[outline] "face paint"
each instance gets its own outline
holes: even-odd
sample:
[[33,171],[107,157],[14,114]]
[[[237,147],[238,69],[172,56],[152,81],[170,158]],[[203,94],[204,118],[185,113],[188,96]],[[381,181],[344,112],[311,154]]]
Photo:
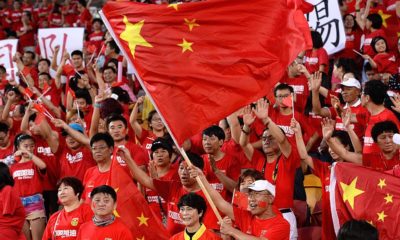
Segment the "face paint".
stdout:
[[268,203],[265,201],[259,201],[257,205],[262,208],[263,208],[267,207]]

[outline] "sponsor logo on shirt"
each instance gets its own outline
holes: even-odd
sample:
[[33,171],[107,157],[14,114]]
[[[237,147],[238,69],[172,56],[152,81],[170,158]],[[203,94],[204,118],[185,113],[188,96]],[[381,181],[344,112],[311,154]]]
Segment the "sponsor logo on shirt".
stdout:
[[291,85],[293,88],[295,93],[298,94],[303,94],[304,90],[304,85]]
[[373,138],[371,137],[365,137],[363,138],[364,140],[364,146],[371,146],[373,143]]
[[183,224],[183,221],[182,221],[178,212],[170,211],[169,210],[168,215],[169,217],[174,220],[174,222],[179,224]]
[[318,62],[318,58],[314,57],[304,57],[305,62],[309,63],[311,65],[317,64]]
[[216,191],[221,192],[223,191],[224,187],[222,183],[210,183],[211,185]]
[[165,203],[165,201],[162,197],[158,196],[147,196],[147,199],[148,203],[157,203],[160,201],[158,200],[160,197],[161,202],[164,203]]
[[355,37],[354,35],[347,35],[346,38],[347,41],[354,41]]
[[34,169],[25,169],[21,170],[18,170],[13,173],[13,178],[16,179],[14,178],[21,179],[32,179],[35,173]]
[[46,156],[54,156],[54,155],[51,151],[50,147],[45,147],[41,146],[37,148],[37,152],[42,154]]
[[73,226],[77,226],[79,223],[79,218],[73,218],[71,221],[71,225]]
[[83,153],[81,152],[76,153],[75,155],[73,155],[69,153],[66,154],[66,158],[70,164],[72,164],[76,163],[81,162],[83,158]]
[[279,127],[284,131],[286,136],[288,137],[292,137],[294,134],[293,130],[289,127],[291,126],[278,125],[278,127]]
[[370,45],[372,40],[372,38],[369,38],[364,40],[364,45]]
[[90,41],[102,41],[103,37],[104,36],[94,36],[90,38]]
[[119,156],[117,156],[117,160],[120,165],[122,166],[126,166],[127,165],[123,159]]
[[389,61],[396,62],[396,60],[395,56],[391,56],[393,57],[389,58]]
[[75,230],[56,230],[55,232],[55,236],[58,237],[64,238],[65,237],[76,237],[77,235],[77,231]]

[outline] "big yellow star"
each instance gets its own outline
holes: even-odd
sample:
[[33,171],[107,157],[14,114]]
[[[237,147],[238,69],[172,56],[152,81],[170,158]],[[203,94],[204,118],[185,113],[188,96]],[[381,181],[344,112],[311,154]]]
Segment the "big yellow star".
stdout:
[[172,4],[170,4],[169,3],[168,8],[174,8],[177,12],[178,10],[178,4],[176,3]]
[[382,188],[386,186],[385,180],[386,181],[385,179],[384,179],[379,179],[379,180],[378,186],[382,189],[384,189]]
[[178,44],[177,45],[181,47],[182,47],[182,53],[186,52],[187,50],[193,52],[193,50],[191,46],[192,46],[193,42],[190,42],[186,41],[183,37],[183,39],[182,43]]
[[361,194],[365,192],[361,190],[356,188],[356,185],[358,177],[357,177],[348,185],[342,182],[340,182],[340,185],[343,191],[343,200],[344,202],[348,201],[352,209],[354,210],[354,198]]
[[141,30],[144,24],[144,20],[141,21],[134,24],[128,21],[127,17],[125,16],[124,15],[123,21],[125,24],[125,30],[120,34],[120,38],[125,41],[129,43],[129,48],[134,59],[135,57],[135,50],[137,46],[150,47],[154,47],[144,39],[141,34]]
[[192,31],[194,27],[200,26],[200,25],[196,23],[196,19],[188,20],[190,19],[185,18],[184,20],[186,25],[188,25],[190,31]]
[[382,25],[386,28],[387,28],[387,24],[386,20],[392,16],[390,14],[386,14],[381,10],[379,10],[378,13],[381,17],[382,19]]
[[378,221],[380,221],[384,222],[385,217],[387,217],[387,214],[386,216],[383,210],[382,212],[378,213],[377,212],[378,217]]
[[385,198],[384,199],[386,200],[386,204],[391,203],[393,203],[393,195],[391,195],[388,193],[387,193]]
[[143,213],[142,213],[140,217],[137,217],[137,218],[139,221],[139,226],[143,225],[143,224],[147,226],[148,226],[148,223],[147,222],[149,218],[145,217]]

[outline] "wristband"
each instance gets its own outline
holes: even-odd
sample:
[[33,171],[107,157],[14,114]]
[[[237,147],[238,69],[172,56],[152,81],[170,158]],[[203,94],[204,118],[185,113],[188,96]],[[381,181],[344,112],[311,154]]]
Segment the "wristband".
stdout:
[[101,108],[102,105],[99,103],[94,103],[94,108]]

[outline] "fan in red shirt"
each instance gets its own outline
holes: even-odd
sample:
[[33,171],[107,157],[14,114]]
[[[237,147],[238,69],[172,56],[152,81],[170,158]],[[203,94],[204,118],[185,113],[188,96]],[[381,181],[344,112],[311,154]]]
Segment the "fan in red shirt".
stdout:
[[47,224],[42,240],[57,240],[61,239],[68,240],[75,240],[77,237],[79,228],[84,223],[92,220],[93,212],[88,204],[82,203],[80,201],[84,187],[79,179],[72,177],[67,177],[61,179],[57,185],[58,191],[58,197],[59,201],[63,207],[63,209],[53,214],[50,218]]
[[382,25],[382,17],[378,14],[376,13],[370,14],[364,19],[362,19],[362,17],[359,11],[357,12],[356,13],[356,20],[361,29],[364,31],[364,40],[362,43],[362,49],[363,53],[372,57],[374,57],[375,53],[371,45],[372,39],[379,36],[385,38],[386,38],[386,36],[383,29],[381,29]]
[[396,77],[398,72],[397,62],[396,57],[393,53],[388,52],[388,47],[387,43],[385,39],[381,37],[376,37],[372,39],[371,45],[373,49],[376,54],[372,59],[372,57],[367,55],[363,55],[364,59],[368,61],[371,64],[372,68],[376,69],[376,72],[382,74],[388,73],[389,74]]
[[21,23],[19,27],[16,31],[16,33],[19,39],[18,44],[18,51],[23,52],[30,50],[33,51],[35,47],[35,42],[31,40],[35,38],[35,31],[36,31],[34,23],[30,12],[24,11],[22,14],[21,19]]
[[13,149],[14,147],[12,143],[13,139],[10,135],[9,127],[6,123],[0,122],[0,162],[2,162],[9,166],[10,165],[15,162],[14,161],[13,154],[14,150]]
[[64,5],[62,7],[62,13],[64,17],[64,26],[72,27],[75,22],[77,21],[78,16],[76,8],[76,4],[71,1],[73,0],[65,0],[64,3]]
[[79,0],[77,4],[77,8],[78,14],[79,12],[78,18],[74,25],[78,27],[84,27],[87,32],[90,33],[91,31],[91,26],[92,16],[88,9],[87,8],[86,4],[87,6],[86,0]]
[[339,52],[334,55],[335,59],[340,58],[350,58],[354,60],[356,60],[358,56],[354,51],[354,50],[359,51],[361,40],[361,36],[362,34],[356,23],[355,18],[355,16],[351,14],[347,14],[343,16],[343,21],[346,35],[346,39],[345,48]]
[[5,163],[0,162],[0,239],[25,239],[22,232],[22,228],[24,224],[25,220],[25,211],[18,195],[18,194],[13,187],[14,181],[10,173],[9,169]]
[[38,20],[38,24],[40,27],[43,23],[43,22],[47,21],[48,17],[51,12],[53,8],[52,4],[47,0],[42,0],[42,2],[41,6],[37,9],[35,9],[35,10],[37,14]]
[[94,188],[90,195],[91,201],[91,207],[94,213],[94,216],[91,221],[89,221],[81,225],[76,240],[108,239],[117,240],[134,240],[131,231],[123,224],[121,220],[115,217],[114,212],[116,208],[117,199],[117,195],[115,191],[111,186],[103,185],[98,187]]
[[18,1],[14,1],[13,4],[13,9],[10,9],[7,15],[7,16],[6,20],[8,24],[10,24],[13,30],[16,31],[18,30],[21,25],[21,20],[22,14],[21,3]]
[[96,52],[99,53],[99,52],[102,47],[104,43],[103,39],[104,37],[104,32],[102,31],[103,23],[100,18],[95,18],[94,20],[93,18],[92,25],[93,31],[88,37],[88,41],[95,46],[96,46]]
[[313,44],[313,48],[310,50],[306,50],[304,56],[304,66],[306,67],[310,74],[314,74],[313,73],[318,71],[328,73],[329,69],[329,62],[328,55],[326,51],[323,47],[323,43],[322,38],[320,33],[316,31],[311,31],[311,35]]
[[48,16],[49,27],[52,28],[58,28],[63,26],[64,22],[64,16],[63,16],[61,11],[61,7],[59,4],[55,3],[51,12]]

